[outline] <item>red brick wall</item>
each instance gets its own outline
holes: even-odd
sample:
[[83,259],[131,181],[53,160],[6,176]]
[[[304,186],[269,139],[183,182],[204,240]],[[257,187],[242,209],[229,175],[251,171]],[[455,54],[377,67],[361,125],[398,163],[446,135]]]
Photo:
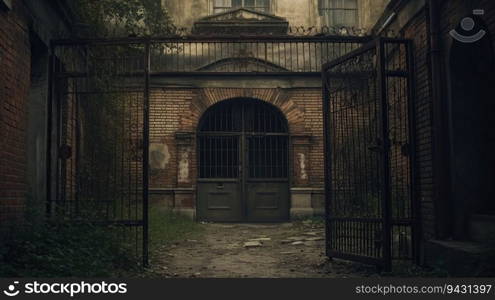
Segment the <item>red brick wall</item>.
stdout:
[[19,1],[13,0],[13,11],[0,11],[0,142],[0,221],[18,217],[22,212],[24,207],[27,188],[26,177],[26,148],[27,104],[30,82],[30,46],[27,26],[25,20],[17,12],[21,10]]
[[291,98],[301,109],[304,113],[304,125],[308,134],[311,136],[310,143],[310,148],[308,160],[309,162],[308,170],[309,182],[312,187],[323,187],[324,181],[324,162],[323,145],[324,147],[323,134],[323,115],[321,90],[309,89],[298,89],[291,91]]
[[150,95],[150,144],[154,143],[165,144],[170,155],[164,169],[151,169],[150,188],[156,188],[177,187],[177,162],[176,139],[176,132],[183,131],[185,128],[190,129],[190,124],[184,124],[184,116],[191,114],[190,108],[191,102],[197,91],[195,90],[169,89],[165,90],[159,89],[153,89]]

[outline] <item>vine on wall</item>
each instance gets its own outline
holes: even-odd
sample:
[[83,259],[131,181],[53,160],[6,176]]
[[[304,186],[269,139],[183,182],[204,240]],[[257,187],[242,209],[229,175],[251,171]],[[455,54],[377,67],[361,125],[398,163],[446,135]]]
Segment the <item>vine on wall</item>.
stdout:
[[161,36],[174,32],[174,27],[168,12],[162,5],[160,0],[75,0],[75,11],[78,23],[81,25],[78,34],[88,37],[140,36]]

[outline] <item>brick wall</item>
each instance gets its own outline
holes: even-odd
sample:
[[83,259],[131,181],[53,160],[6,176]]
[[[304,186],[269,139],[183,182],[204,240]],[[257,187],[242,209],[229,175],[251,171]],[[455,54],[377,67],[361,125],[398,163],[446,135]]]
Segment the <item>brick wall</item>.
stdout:
[[[445,225],[437,224],[440,213],[445,218],[449,218],[448,213],[439,211],[446,208],[441,205],[449,205],[450,199],[435,199],[435,189],[439,187],[435,185],[433,174],[434,167],[433,150],[435,146],[433,124],[434,120],[430,63],[429,24],[429,12],[427,6],[411,17],[400,30],[400,36],[413,40],[414,49],[415,85],[415,100],[416,134],[417,146],[416,150],[417,160],[417,196],[420,202],[423,236],[427,239],[435,238],[439,227]],[[443,60],[442,68],[446,70],[449,57],[449,50],[451,43],[450,30],[457,27],[462,18],[470,14],[473,7],[485,9],[485,14],[482,18],[486,21],[491,33],[495,32],[495,2],[488,0],[477,1],[478,5],[461,0],[441,1],[440,18],[441,56]],[[447,84],[443,83],[443,98],[447,97]],[[448,132],[440,132],[437,134],[448,134]],[[495,38],[492,39],[495,44]]]
[[310,142],[309,161],[309,183],[311,187],[323,187],[324,181],[324,153],[323,148],[324,144],[323,137],[323,115],[321,90],[309,89],[298,89],[291,91],[291,98],[301,109],[304,113],[304,125],[311,138]]
[[[388,35],[392,34],[395,37],[400,37],[412,40],[414,68],[414,116],[416,121],[415,136],[416,146],[415,153],[416,157],[415,174],[415,182],[416,200],[418,202],[423,238],[430,239],[435,237],[437,224],[434,195],[433,152],[433,109],[431,83],[430,62],[429,27],[428,12],[426,5],[421,8],[411,1],[402,1],[399,0],[391,2],[392,4],[401,2],[404,4],[397,13],[399,17],[395,18],[393,22],[386,29],[382,31],[382,35]],[[385,13],[384,17],[388,17],[391,13],[390,9]],[[383,17],[379,24],[383,24],[385,20]]]
[[427,11],[423,9],[410,20],[402,29],[400,35],[413,41],[414,64],[415,96],[414,103],[416,123],[416,130],[415,134],[416,144],[416,195],[417,199],[420,203],[420,212],[421,217],[423,234],[424,238],[429,239],[435,237],[435,219],[433,185],[433,152],[432,111],[431,82],[429,64],[429,46],[427,20]]
[[24,208],[27,188],[26,177],[26,150],[27,100],[29,95],[30,77],[30,46],[27,25],[24,17],[22,17],[20,1],[13,0],[13,11],[0,11],[0,133],[0,221],[15,219],[21,214]]

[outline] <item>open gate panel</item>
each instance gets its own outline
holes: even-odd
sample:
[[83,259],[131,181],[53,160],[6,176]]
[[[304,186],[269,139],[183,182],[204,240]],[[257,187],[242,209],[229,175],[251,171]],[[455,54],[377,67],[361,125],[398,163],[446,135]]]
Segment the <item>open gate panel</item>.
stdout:
[[411,260],[416,259],[417,232],[413,183],[414,149],[412,134],[414,126],[412,111],[412,65],[409,40],[379,39],[323,66],[324,116],[325,144],[327,255],[377,265],[389,270],[393,259]]
[[50,159],[49,170],[48,212],[51,217],[64,219],[71,222],[83,222],[115,228],[115,234],[122,244],[146,265],[148,260],[147,255],[148,131],[148,47],[144,44],[86,44],[54,45],[51,70],[51,99],[49,112],[54,122],[49,124],[50,128],[49,155]]

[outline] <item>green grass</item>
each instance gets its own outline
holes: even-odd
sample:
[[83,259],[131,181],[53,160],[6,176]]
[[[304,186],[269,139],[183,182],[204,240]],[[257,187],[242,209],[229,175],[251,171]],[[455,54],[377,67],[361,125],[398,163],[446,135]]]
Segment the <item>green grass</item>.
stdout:
[[[134,253],[133,249],[136,244],[132,241],[127,244],[122,241],[122,227],[106,227],[85,223],[76,225],[65,222],[45,223],[27,224],[15,227],[9,233],[2,236],[0,240],[0,277],[49,277],[110,277],[133,276],[142,273],[143,269],[139,267],[140,260]],[[168,210],[157,207],[151,207],[149,228],[150,238],[150,255],[152,259],[165,246],[178,240],[193,236],[199,232],[199,225],[189,219],[175,214]]]
[[22,229],[18,228],[10,237],[4,238],[0,246],[0,277],[103,277],[112,276],[116,270],[124,270],[128,271],[137,265],[127,247],[119,242],[117,228],[104,227],[87,224],[73,225],[61,222],[59,223],[47,223],[35,225],[24,225]]
[[199,224],[184,216],[175,213],[168,209],[156,206],[150,208],[149,216],[150,220],[149,224],[150,250],[151,255],[155,254],[156,251],[165,246],[167,246],[176,241],[197,236],[201,231]]

